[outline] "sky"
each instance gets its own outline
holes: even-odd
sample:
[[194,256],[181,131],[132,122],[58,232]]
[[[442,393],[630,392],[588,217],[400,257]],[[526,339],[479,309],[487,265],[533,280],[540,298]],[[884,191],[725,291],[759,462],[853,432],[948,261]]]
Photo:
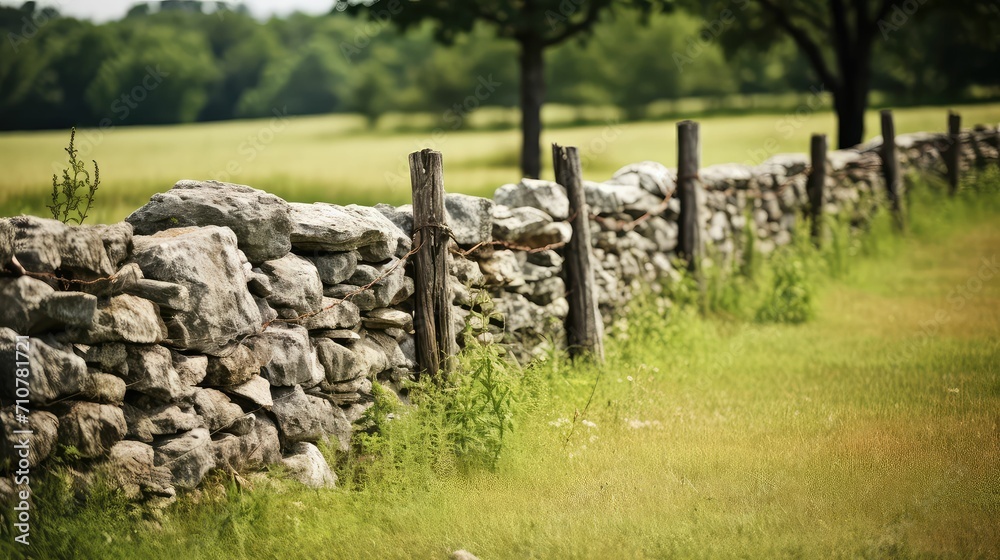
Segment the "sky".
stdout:
[[[38,0],[39,5],[56,7],[62,14],[82,19],[88,19],[99,22],[119,19],[123,17],[131,6],[140,2],[136,0]],[[272,15],[285,15],[295,11],[300,11],[312,14],[328,13],[333,7],[335,0],[241,0],[243,4],[247,5],[253,15],[259,18],[266,18]],[[24,0],[0,0],[0,4],[8,6],[20,6]]]

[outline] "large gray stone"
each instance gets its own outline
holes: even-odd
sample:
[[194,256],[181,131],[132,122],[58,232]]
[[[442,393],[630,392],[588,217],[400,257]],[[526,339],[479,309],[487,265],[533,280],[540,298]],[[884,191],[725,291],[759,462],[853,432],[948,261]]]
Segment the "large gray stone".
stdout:
[[534,235],[553,222],[552,218],[545,212],[532,207],[525,207],[511,208],[504,206],[497,206],[494,211],[493,237],[498,240],[518,244]]
[[367,329],[383,330],[391,328],[399,328],[408,332],[413,330],[413,318],[411,314],[397,309],[387,308],[379,308],[371,311],[361,320],[363,324]]
[[312,340],[316,347],[318,359],[325,373],[325,381],[330,384],[344,382],[361,376],[366,373],[359,365],[359,361],[354,351],[331,340],[324,338],[316,338]]
[[89,227],[99,235],[103,242],[104,248],[113,269],[119,269],[131,253],[134,230],[132,225],[126,222],[119,222],[119,223],[108,225],[94,225]]
[[26,270],[43,273],[54,273],[57,269],[74,277],[88,280],[112,275],[115,271],[105,249],[100,230],[87,226],[72,227],[51,219],[45,219],[32,216],[18,216],[9,219],[8,223],[15,229],[14,244],[14,252],[19,262]]
[[89,325],[68,329],[70,339],[87,344],[93,344],[109,342],[125,342],[141,344],[153,344],[162,342],[167,337],[168,331],[156,305],[149,301],[135,296],[124,294],[97,303],[96,313]]
[[121,378],[107,373],[93,372],[81,379],[81,383],[80,396],[87,400],[98,403],[120,405],[122,404],[127,389],[125,381]]
[[446,220],[457,243],[463,246],[474,246],[481,243],[486,243],[492,240],[492,214],[494,203],[491,199],[455,193],[448,193],[445,197]]
[[317,268],[312,262],[300,256],[293,254],[289,254],[279,259],[261,263],[260,268],[270,281],[272,292],[266,299],[270,306],[276,309],[286,308],[292,310],[298,314],[304,314],[319,308],[322,302],[323,288]]
[[618,170],[608,182],[621,185],[629,185],[639,187],[660,198],[670,197],[676,189],[676,172],[667,168],[661,164],[656,162],[645,161],[628,165]]
[[174,485],[183,488],[192,489],[198,486],[207,472],[216,466],[215,458],[211,444],[212,441],[208,430],[204,428],[199,428],[186,433],[166,438],[154,444],[155,455],[154,462],[155,466],[167,468],[171,473]]
[[203,381],[207,374],[208,360],[207,356],[191,356],[182,354],[172,349],[171,354],[174,369],[175,369],[183,386],[193,386],[198,385]]
[[193,310],[188,289],[184,285],[142,278],[137,280],[126,288],[127,293],[149,300],[161,307],[173,311],[189,312]]
[[40,311],[56,324],[77,327],[87,327],[94,322],[98,306],[98,298],[90,294],[79,292],[56,292],[51,294],[41,302]]
[[324,297],[320,313],[304,318],[300,324],[308,330],[337,329],[351,329],[360,324],[360,311],[357,305],[349,301]]
[[150,235],[163,230],[196,226],[226,226],[235,233],[240,248],[251,262],[260,262],[279,258],[291,251],[290,235],[292,228],[289,206],[285,201],[271,194],[247,186],[211,181],[181,180],[168,192],[154,195],[147,204],[125,219],[134,226],[136,235]]
[[375,298],[375,304],[379,307],[386,307],[397,303],[407,296],[400,296],[400,292],[404,289],[405,281],[405,269],[399,259],[392,259],[378,266],[368,265],[359,265],[354,273],[348,281],[349,284],[361,287],[369,286]]
[[405,237],[401,231],[377,209],[354,205],[344,206],[323,203],[305,204],[291,202],[293,226],[291,237],[294,246],[304,249],[338,252],[360,250],[362,257],[376,262],[394,256],[401,237]]
[[173,495],[171,484],[172,476],[169,469],[155,466],[154,449],[149,445],[138,441],[122,440],[111,447],[106,462],[97,468],[101,476],[111,486],[122,490],[126,496],[132,499],[140,498],[146,493],[157,495]]
[[167,323],[170,344],[176,348],[196,350],[207,354],[218,355],[227,349],[231,341],[256,331],[261,323],[261,317],[256,303],[247,288],[235,235],[228,229],[212,226],[201,228],[189,228],[164,231],[150,237],[135,237],[133,257],[147,278],[178,284],[187,287],[192,311],[176,312]]
[[210,356],[208,360],[207,375],[203,381],[203,385],[223,387],[242,384],[257,376],[260,372],[262,367],[271,360],[269,349],[266,345],[253,341],[246,344],[238,344],[233,346],[228,354],[224,356]]
[[273,410],[286,447],[298,442],[307,441],[314,442],[329,438],[336,438],[345,447],[351,433],[351,426],[341,410],[325,399],[305,394],[300,385],[293,388],[272,388]]
[[310,342],[308,329],[295,325],[273,325],[255,339],[254,345],[261,344],[269,347],[271,354],[271,361],[264,366],[261,375],[274,386],[291,386],[299,384],[310,386],[317,384],[323,379],[324,373],[317,362],[315,352]]
[[273,405],[273,401],[269,382],[265,379],[259,376],[255,376],[242,384],[223,387],[222,391],[238,398],[248,401],[254,405],[269,411]]
[[129,389],[155,398],[165,402],[172,402],[190,395],[191,388],[183,383],[173,365],[172,354],[167,348],[157,345],[129,345],[126,350],[127,358]]
[[300,442],[292,446],[289,455],[282,459],[282,464],[285,468],[289,477],[311,488],[332,488],[336,486],[337,478],[325,458],[315,445],[305,442]]
[[[15,332],[6,328],[0,328],[0,353],[5,359],[0,360],[0,381],[2,381],[2,396],[7,399],[23,398],[17,391],[27,386],[28,399],[31,404],[46,404],[61,397],[73,395],[80,392],[83,378],[89,374],[85,361],[70,351],[63,351],[47,344],[38,338],[18,339]],[[27,372],[24,367],[23,361],[27,361]]]
[[68,406],[68,410],[60,416],[58,432],[60,445],[74,447],[82,457],[93,458],[105,455],[113,445],[124,438],[127,430],[125,419],[121,408],[117,406],[84,402],[74,402]]
[[[27,467],[35,467],[47,458],[55,447],[58,438],[59,422],[56,416],[50,412],[39,410],[32,410],[27,416],[27,423],[19,423],[18,410],[13,406],[8,406],[0,410],[0,427],[4,439],[0,443],[0,472],[7,472],[19,469],[19,463],[23,458],[27,463]],[[27,440],[30,451],[27,458],[19,457],[22,443]],[[31,430],[29,434],[18,434],[14,431]]]
[[339,284],[350,278],[353,274],[358,264],[358,256],[356,252],[346,252],[342,253],[320,253],[310,258],[315,265],[322,283],[329,285],[334,285]]
[[154,441],[154,436],[171,435],[205,426],[203,420],[190,409],[183,410],[178,406],[173,404],[156,406],[147,409],[125,404],[123,408],[124,416],[128,429],[128,437],[149,443]]
[[195,409],[200,417],[204,420],[207,428],[213,433],[231,426],[245,414],[241,407],[233,402],[222,392],[214,389],[200,388],[195,391],[192,399]]
[[42,303],[56,291],[46,283],[28,276],[21,276],[16,278],[0,278],[0,300],[3,304],[0,308],[0,327],[7,327],[19,333],[30,334],[36,334],[35,327],[46,319],[41,310]]
[[413,230],[413,208],[411,204],[402,205],[397,207],[388,204],[380,203],[373,207],[400,229],[405,236],[412,236]]
[[564,220],[568,218],[569,212],[569,202],[564,188],[559,184],[549,181],[524,178],[517,184],[510,184],[502,186],[496,190],[493,197],[497,204],[505,205],[511,208],[529,207],[541,210],[556,220]]

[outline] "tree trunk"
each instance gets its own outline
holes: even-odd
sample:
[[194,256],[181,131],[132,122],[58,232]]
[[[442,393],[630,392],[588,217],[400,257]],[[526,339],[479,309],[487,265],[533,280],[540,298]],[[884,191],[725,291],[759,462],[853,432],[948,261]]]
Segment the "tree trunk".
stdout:
[[545,89],[544,77],[543,42],[539,37],[527,36],[519,39],[521,50],[519,58],[520,64],[520,101],[522,116],[522,137],[521,168],[523,176],[529,178],[539,178],[541,169],[540,140],[542,126],[541,119],[541,108],[544,101]]
[[859,103],[854,92],[834,91],[834,102],[837,115],[838,129],[838,149],[845,149],[850,148],[862,143],[864,135],[864,116],[866,108],[866,102]]

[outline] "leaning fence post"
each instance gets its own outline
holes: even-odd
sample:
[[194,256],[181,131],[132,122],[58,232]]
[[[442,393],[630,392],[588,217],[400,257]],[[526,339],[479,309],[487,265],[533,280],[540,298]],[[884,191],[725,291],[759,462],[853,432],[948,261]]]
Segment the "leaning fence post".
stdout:
[[960,174],[961,140],[960,138],[961,120],[961,115],[953,111],[949,111],[948,116],[948,146],[943,154],[947,170],[947,175],[949,186],[949,195],[954,196],[958,189]]
[[819,246],[821,242],[822,228],[822,215],[823,211],[825,182],[827,173],[826,165],[827,155],[827,138],[825,134],[812,134],[810,148],[811,168],[807,182],[807,191],[809,203],[811,226],[811,235],[814,243]]
[[414,243],[417,248],[415,258],[415,297],[414,320],[418,371],[425,371],[435,379],[450,372],[451,366],[450,358],[455,352],[450,291],[448,281],[448,244],[450,238],[446,224],[445,213],[442,157],[440,152],[425,149],[410,154],[409,161],[412,190]]
[[699,165],[699,124],[693,121],[687,120],[677,123],[678,143],[678,152],[677,191],[679,195],[680,208],[678,240],[678,252],[687,262],[688,271],[697,274],[700,264],[700,238],[697,198],[697,181]]
[[891,110],[881,110],[881,126],[883,143],[881,149],[881,156],[886,186],[886,190],[890,205],[897,227],[901,230],[905,228],[900,190],[901,183],[899,173],[893,117]]
[[591,238],[589,210],[582,185],[580,161],[577,147],[563,147],[553,143],[552,150],[556,182],[564,187],[569,201],[569,214],[573,232],[565,250],[564,274],[569,310],[565,323],[568,352],[571,357],[588,354],[600,361],[604,360],[603,339],[603,323],[598,307],[594,271],[591,264]]

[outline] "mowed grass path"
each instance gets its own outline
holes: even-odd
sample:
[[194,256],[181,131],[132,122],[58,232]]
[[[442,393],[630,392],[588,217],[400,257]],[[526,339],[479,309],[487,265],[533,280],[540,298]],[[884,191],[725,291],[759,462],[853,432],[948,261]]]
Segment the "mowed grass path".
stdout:
[[878,258],[860,261],[846,280],[832,281],[820,290],[817,319],[800,326],[750,324],[683,316],[609,343],[609,360],[590,408],[571,434],[567,422],[583,410],[597,371],[587,366],[567,376],[555,368],[536,410],[523,419],[496,472],[451,473],[363,490],[312,491],[271,479],[250,492],[208,492],[182,501],[154,524],[128,521],[97,509],[80,518],[52,520],[60,511],[39,511],[36,523],[55,527],[40,531],[41,555],[113,558],[442,558],[462,547],[484,558],[996,558],[1000,553],[1000,339],[1000,228],[995,216],[970,220],[936,239],[910,238]]
[[[343,203],[409,203],[410,191],[406,154],[427,146],[444,152],[447,190],[489,196],[500,185],[518,180],[519,133],[515,130],[406,133],[372,132],[361,118],[350,114],[275,120],[271,119],[156,127],[118,127],[110,131],[80,130],[77,145],[82,159],[99,161],[103,181],[91,222],[118,222],[156,193],[168,190],[178,179],[216,179],[251,185],[294,201],[323,201]],[[824,132],[835,142],[835,118],[823,103],[786,114],[708,117],[700,119],[704,165],[731,162],[759,163],[776,152],[806,152],[811,133]],[[662,121],[548,129],[542,140],[580,147],[586,179],[603,181],[625,164],[649,159],[675,166],[676,132],[672,121]],[[68,131],[0,133],[0,216],[27,213],[45,215],[54,167],[65,168]],[[944,129],[945,107],[903,109],[896,111],[897,133]],[[1000,122],[1000,104],[959,106],[966,124]],[[879,134],[877,112],[871,112],[867,119],[867,137]],[[543,176],[552,176],[545,156]]]

